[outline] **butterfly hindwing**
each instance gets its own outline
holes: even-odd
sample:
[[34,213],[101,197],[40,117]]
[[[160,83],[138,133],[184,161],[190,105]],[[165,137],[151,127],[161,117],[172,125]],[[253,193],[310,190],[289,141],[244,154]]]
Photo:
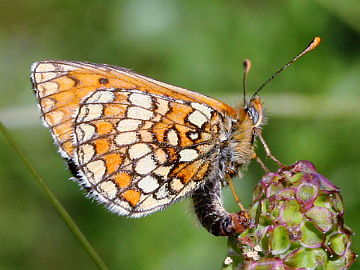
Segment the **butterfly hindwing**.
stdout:
[[121,215],[139,217],[164,208],[182,197],[187,196],[199,187],[214,168],[211,162],[218,154],[218,145],[222,135],[224,112],[233,113],[232,108],[214,99],[180,88],[161,83],[124,69],[111,66],[76,62],[56,61],[45,61],[34,64],[32,70],[32,80],[38,99],[45,124],[50,127],[52,134],[64,157],[73,161],[82,180],[82,184],[89,189],[90,193],[109,208]]

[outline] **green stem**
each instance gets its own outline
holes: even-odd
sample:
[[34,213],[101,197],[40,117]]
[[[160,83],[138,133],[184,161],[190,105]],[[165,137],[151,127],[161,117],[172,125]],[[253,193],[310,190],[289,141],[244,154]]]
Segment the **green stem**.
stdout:
[[108,268],[87,239],[76,224],[75,222],[51,190],[50,188],[42,178],[17,144],[13,139],[11,135],[0,120],[0,131],[3,135],[5,139],[11,146],[18,156],[28,171],[32,174],[35,179],[37,183],[45,194],[48,199],[55,208],[61,217],[68,227],[79,241],[95,263],[99,269],[104,270],[108,270]]

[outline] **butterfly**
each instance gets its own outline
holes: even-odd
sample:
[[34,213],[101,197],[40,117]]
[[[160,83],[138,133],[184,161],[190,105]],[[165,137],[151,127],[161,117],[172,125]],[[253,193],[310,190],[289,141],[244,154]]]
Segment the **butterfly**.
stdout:
[[184,197],[192,197],[196,213],[204,226],[214,235],[230,235],[243,229],[247,221],[246,214],[230,214],[222,207],[221,196],[221,188],[255,157],[254,141],[264,122],[262,102],[260,98],[255,95],[243,105],[235,108],[213,98],[143,76],[127,69],[111,65],[69,61],[46,60],[34,63],[31,68],[31,79],[38,102],[43,122],[50,130],[61,155],[68,163],[69,167],[82,187],[87,190],[89,196],[104,204],[109,210],[123,216],[134,217],[141,217],[163,209]]

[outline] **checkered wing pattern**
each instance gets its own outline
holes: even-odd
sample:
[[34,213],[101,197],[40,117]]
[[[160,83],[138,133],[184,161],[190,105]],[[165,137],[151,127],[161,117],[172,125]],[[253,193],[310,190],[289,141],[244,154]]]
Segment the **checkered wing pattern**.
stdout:
[[119,67],[79,62],[55,61],[44,61],[33,64],[31,77],[39,103],[44,122],[50,129],[63,157],[75,165],[77,173],[83,186],[88,189],[90,194],[106,205],[111,210],[121,215],[139,217],[160,210],[181,198],[189,195],[203,184],[207,177],[215,169],[212,161],[219,155],[219,146],[225,138],[225,115],[235,116],[234,109],[219,101],[184,89],[153,80]]

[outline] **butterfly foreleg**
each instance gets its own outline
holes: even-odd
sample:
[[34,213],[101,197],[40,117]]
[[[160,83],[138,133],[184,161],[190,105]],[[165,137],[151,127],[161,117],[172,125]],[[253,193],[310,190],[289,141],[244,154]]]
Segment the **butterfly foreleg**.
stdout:
[[[287,167],[277,159],[271,152],[269,147],[265,141],[263,137],[260,129],[259,128],[256,132],[256,134],[264,148],[266,155],[281,167]],[[258,159],[257,161],[259,162]]]

